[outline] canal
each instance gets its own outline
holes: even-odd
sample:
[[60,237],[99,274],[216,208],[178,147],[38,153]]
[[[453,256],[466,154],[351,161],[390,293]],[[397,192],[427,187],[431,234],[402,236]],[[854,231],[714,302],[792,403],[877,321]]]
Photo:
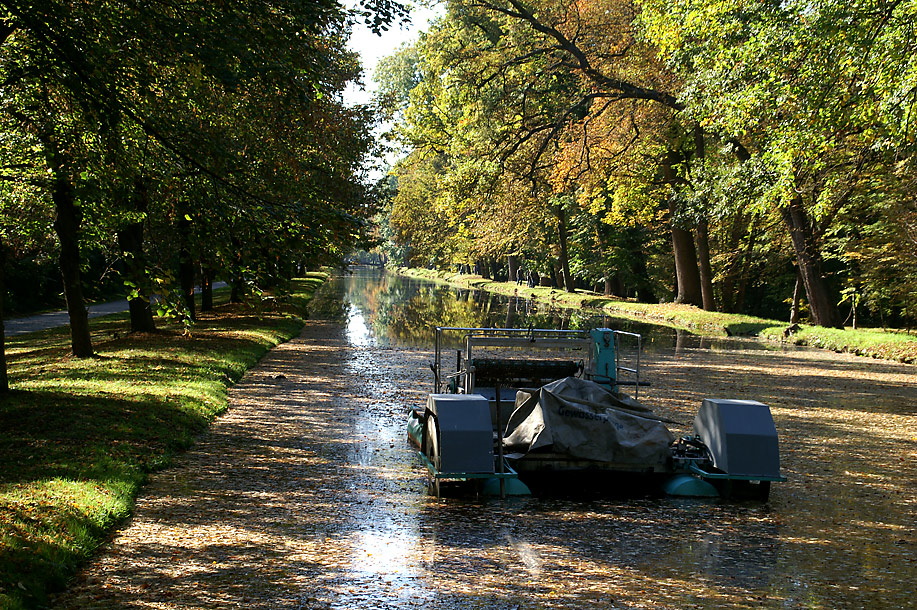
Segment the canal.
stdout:
[[[552,608],[915,608],[917,484],[915,460],[917,394],[913,366],[876,362],[823,352],[767,345],[751,339],[703,339],[680,331],[547,307],[524,299],[508,299],[477,291],[460,290],[362,269],[331,281],[317,298],[314,313],[342,323],[347,352],[343,372],[363,406],[346,417],[341,442],[324,457],[341,465],[332,485],[342,488],[328,505],[336,517],[322,532],[330,557],[310,567],[298,596],[300,608],[469,608],[514,610]],[[614,489],[582,489],[582,493],[505,499],[435,498],[426,493],[426,471],[405,438],[405,415],[430,392],[433,331],[436,325],[571,328],[606,326],[643,333],[645,369],[652,383],[643,400],[660,414],[685,423],[672,432],[685,435],[700,401],[707,396],[756,399],[771,405],[780,436],[782,466],[788,482],[774,485],[769,503],[623,496]]]

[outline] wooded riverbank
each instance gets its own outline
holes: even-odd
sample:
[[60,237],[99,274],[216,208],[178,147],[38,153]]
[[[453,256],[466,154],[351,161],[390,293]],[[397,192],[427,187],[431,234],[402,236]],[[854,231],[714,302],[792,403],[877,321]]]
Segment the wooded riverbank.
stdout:
[[573,293],[549,287],[518,285],[514,282],[500,282],[472,275],[413,268],[399,268],[394,272],[407,276],[447,283],[458,287],[488,291],[507,296],[530,298],[538,302],[558,307],[592,309],[613,315],[649,321],[653,323],[688,330],[695,334],[711,336],[756,336],[768,341],[828,349],[832,351],[913,364],[917,362],[917,336],[908,332],[877,329],[834,329],[803,324],[791,325],[785,322],[737,314],[729,314],[705,311],[697,307],[672,303],[649,304],[609,297],[581,289]]

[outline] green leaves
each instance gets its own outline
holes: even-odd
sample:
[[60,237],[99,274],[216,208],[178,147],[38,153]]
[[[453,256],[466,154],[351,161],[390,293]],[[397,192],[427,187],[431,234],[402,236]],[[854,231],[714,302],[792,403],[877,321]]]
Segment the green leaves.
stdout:
[[[450,1],[447,13],[414,47],[403,49],[380,68],[386,110],[400,122],[393,131],[412,154],[396,171],[400,186],[392,207],[393,238],[412,248],[418,264],[467,262],[476,256],[552,250],[557,235],[545,202],[553,195],[574,196],[568,219],[585,246],[573,245],[583,277],[594,278],[615,256],[594,241],[600,232],[646,231],[648,243],[660,244],[669,222],[689,230],[703,225],[711,240],[712,277],[721,303],[740,309],[749,280],[774,302],[783,302],[795,282],[794,265],[803,265],[812,276],[804,284],[824,283],[810,299],[831,305],[847,276],[863,274],[863,236],[846,230],[859,217],[890,214],[875,203],[881,195],[901,202],[909,183],[893,170],[897,161],[917,156],[917,2],[850,3],[833,0],[764,3],[741,0],[640,0],[636,5],[608,0],[573,5],[547,0],[527,4],[497,0],[470,2]],[[671,252],[655,246],[650,263],[661,287],[670,284]],[[637,260],[650,249],[625,239],[633,258]],[[909,270],[905,283],[913,293],[917,277]]]
[[[34,211],[34,223],[16,216],[13,204],[0,206],[0,234],[10,239],[26,225],[47,232],[50,223],[45,202],[52,177],[70,185],[83,213],[80,239],[112,258],[121,254],[115,237],[126,227],[142,222],[138,239],[148,239],[149,261],[136,263],[154,269],[174,265],[179,246],[175,224],[192,223],[190,251],[213,268],[224,264],[266,271],[282,254],[287,260],[310,257],[331,263],[362,237],[365,218],[370,214],[359,175],[363,158],[370,149],[369,110],[345,108],[340,93],[359,73],[358,58],[344,47],[350,13],[332,0],[278,4],[269,2],[191,3],[178,12],[157,2],[140,5],[128,0],[101,4],[52,1],[16,8],[16,35],[0,46],[0,77],[6,85],[0,111],[0,149],[14,167],[0,184],[8,196],[14,189],[26,199],[22,208]],[[367,7],[384,25],[400,14],[397,2],[372,2]],[[227,259],[208,254],[217,246],[233,255]],[[240,247],[235,240],[250,241],[251,247]],[[258,260],[235,261],[236,255]]]

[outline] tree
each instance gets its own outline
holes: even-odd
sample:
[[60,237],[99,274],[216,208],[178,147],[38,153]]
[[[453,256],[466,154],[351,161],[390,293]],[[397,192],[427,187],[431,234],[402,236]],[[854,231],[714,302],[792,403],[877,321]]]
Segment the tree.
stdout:
[[5,351],[5,337],[2,320],[4,315],[4,300],[7,293],[6,272],[8,263],[16,257],[23,256],[26,252],[40,250],[49,251],[47,236],[50,232],[53,219],[53,208],[46,191],[40,187],[44,182],[44,177],[33,169],[41,162],[36,158],[37,148],[35,138],[26,134],[6,132],[8,121],[5,125],[0,117],[0,126],[5,134],[3,152],[4,165],[0,169],[0,393],[9,392]]
[[[455,233],[472,239],[455,253],[501,249],[500,254],[519,252],[558,233],[545,223],[542,236],[518,231],[510,219],[542,216],[556,197],[574,197],[578,206],[564,205],[564,225],[589,226],[586,213],[628,230],[627,216],[640,218],[650,230],[662,209],[670,227],[677,281],[676,300],[737,311],[750,306],[746,294],[757,294],[754,307],[787,299],[798,275],[806,293],[811,321],[828,327],[841,324],[837,309],[841,288],[876,295],[869,303],[890,303],[888,286],[863,289],[864,279],[888,276],[864,267],[865,259],[880,262],[878,242],[906,243],[906,231],[892,229],[893,210],[907,211],[905,176],[915,154],[915,3],[843,3],[835,1],[769,3],[718,3],[707,0],[560,3],[552,1],[484,0],[450,2],[447,15],[411,53],[389,67],[391,100],[410,100],[399,135],[413,150],[440,157],[441,172],[428,199],[452,202],[440,208],[444,223],[462,219]],[[605,254],[574,263],[575,272],[589,273]],[[532,195],[519,197],[519,184],[526,184]],[[498,230],[483,230],[492,218]],[[900,312],[907,297],[895,297]],[[908,270],[903,285],[914,285]],[[766,270],[767,282],[755,275]]]
[[[292,248],[291,258],[312,257],[317,261],[341,259],[351,244],[361,242],[372,207],[358,181],[363,156],[369,148],[369,109],[345,107],[340,92],[359,74],[358,58],[343,45],[352,16],[333,0],[303,3],[237,2],[231,6],[202,3],[181,6],[120,0],[102,3],[52,1],[34,4],[0,1],[0,78],[5,86],[0,117],[5,142],[31,138],[25,150],[38,151],[15,165],[15,176],[30,175],[34,200],[54,203],[61,267],[71,318],[72,346],[75,356],[92,356],[80,269],[85,245],[119,252],[131,307],[132,330],[153,330],[149,300],[154,290],[171,291],[176,258],[184,260],[185,293],[190,293],[187,269],[204,263],[211,274],[224,262],[232,275],[255,269],[252,279],[267,286],[281,278],[287,265],[279,254]],[[403,5],[389,0],[367,0],[361,10],[377,30],[405,16]],[[183,228],[184,256],[176,257],[182,243],[171,236]],[[237,247],[241,239],[250,240],[250,247]],[[15,246],[2,251],[16,257]]]
[[[400,136],[416,150],[430,150],[447,156],[449,176],[456,176],[463,187],[473,186],[474,218],[485,218],[489,207],[504,207],[495,199],[505,193],[519,191],[511,183],[527,183],[536,197],[528,215],[539,216],[538,208],[556,212],[558,207],[546,204],[554,196],[587,197],[593,187],[614,178],[624,184],[634,184],[635,172],[647,181],[640,189],[673,206],[680,200],[675,191],[688,187],[680,173],[689,158],[683,154],[677,168],[670,161],[680,150],[683,130],[675,120],[681,107],[673,93],[676,83],[655,58],[655,52],[634,35],[635,7],[627,2],[566,3],[543,1],[531,5],[515,2],[450,2],[449,14],[420,44],[421,79],[413,91]],[[692,224],[685,231],[680,224],[691,220],[673,207],[672,236],[681,266],[697,266]],[[701,304],[701,290],[686,290],[690,275],[681,273],[681,299]],[[523,244],[529,237],[504,223],[503,234],[516,235]],[[658,172],[633,171],[649,162]],[[567,209],[557,219],[559,228],[567,225]],[[566,250],[562,241],[563,231],[556,231],[560,253]],[[668,159],[669,176],[660,177]]]
[[902,120],[914,108],[913,89],[913,3],[850,4],[832,1],[726,5],[702,0],[687,0],[674,3],[642,2],[642,18],[649,36],[686,84],[684,100],[688,113],[733,145],[743,163],[753,158],[768,186],[757,203],[759,209],[776,206],[790,235],[814,320],[819,325],[835,326],[841,324],[836,311],[837,289],[824,277],[825,236],[852,200],[860,196],[852,186],[862,182],[864,172],[878,169],[869,160],[884,148],[910,146]]

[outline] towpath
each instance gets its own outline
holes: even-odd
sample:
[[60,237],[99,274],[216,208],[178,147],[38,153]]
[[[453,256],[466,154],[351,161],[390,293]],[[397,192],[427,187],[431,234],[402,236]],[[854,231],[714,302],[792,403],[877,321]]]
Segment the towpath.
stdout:
[[[69,325],[69,316],[67,310],[61,310],[34,315],[3,320],[5,336],[12,336]],[[88,318],[93,318],[122,312],[128,310],[128,304],[126,300],[115,301],[91,305],[88,309]]]
[[[5,335],[9,337],[37,331],[60,327],[69,325],[69,313],[65,310],[59,310],[35,315],[4,319],[3,322]],[[123,312],[128,310],[128,303],[126,299],[93,304],[87,308],[89,319]],[[216,289],[227,286],[225,282],[215,282],[212,287]],[[195,289],[196,294],[200,289]]]

